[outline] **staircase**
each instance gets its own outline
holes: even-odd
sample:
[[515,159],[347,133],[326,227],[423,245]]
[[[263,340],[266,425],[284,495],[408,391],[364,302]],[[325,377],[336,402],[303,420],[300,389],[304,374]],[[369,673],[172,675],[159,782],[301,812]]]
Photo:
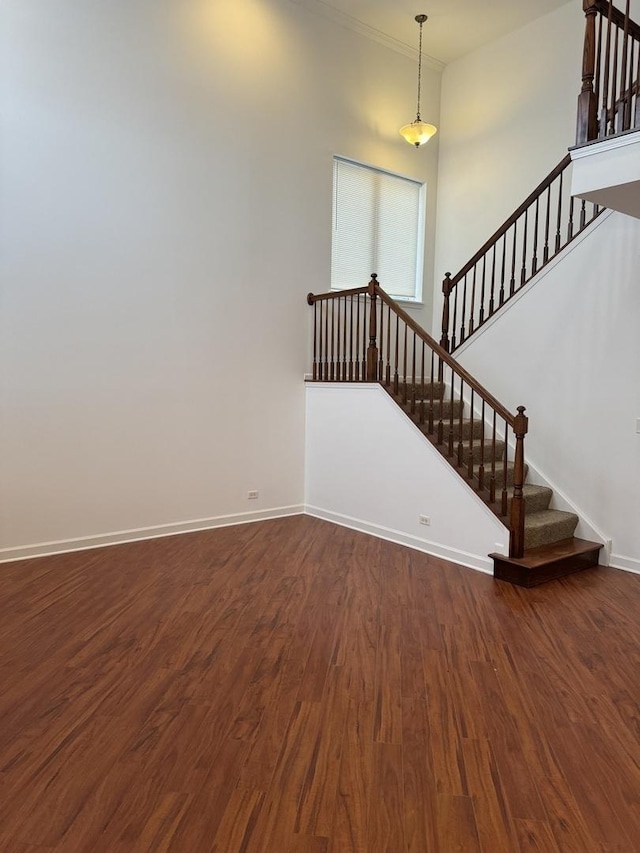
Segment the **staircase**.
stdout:
[[[549,508],[554,492],[549,487],[526,483],[528,468],[524,465],[525,481],[523,485],[524,521],[524,555],[518,559],[495,553],[490,555],[494,561],[494,578],[522,586],[529,587],[585,569],[597,566],[602,544],[573,537],[580,518],[576,514]],[[465,406],[462,400],[449,401],[443,381],[418,385],[399,385],[397,392],[383,385],[394,400],[433,445],[453,466],[457,472],[473,489],[499,518],[503,515],[501,502],[493,500],[488,488],[479,488],[481,477],[486,481],[486,465],[492,463],[493,445],[482,442],[485,426],[479,418],[471,419],[465,416]],[[514,462],[507,462],[507,518],[510,514],[514,490]],[[496,467],[500,467],[504,457],[504,441],[496,441]],[[460,458],[467,459],[474,459],[470,477],[468,464],[457,464]]]
[[525,483],[528,470],[524,460],[524,442],[529,426],[523,405],[513,414],[494,397],[381,288],[374,274],[367,287],[307,296],[307,303],[313,307],[313,359],[312,382],[378,382],[466,483],[510,531],[509,556],[493,554],[495,578],[524,586],[531,586],[597,565],[601,544],[576,539],[573,535],[579,519],[573,514],[550,509],[552,490]]

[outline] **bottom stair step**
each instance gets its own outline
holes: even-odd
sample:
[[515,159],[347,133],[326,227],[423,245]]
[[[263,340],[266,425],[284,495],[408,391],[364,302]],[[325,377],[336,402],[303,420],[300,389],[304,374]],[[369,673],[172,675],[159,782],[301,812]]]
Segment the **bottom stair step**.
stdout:
[[569,538],[550,545],[544,545],[527,550],[523,557],[517,559],[494,553],[489,555],[494,561],[494,578],[506,581],[519,586],[530,587],[586,569],[597,566],[602,544],[576,538]]

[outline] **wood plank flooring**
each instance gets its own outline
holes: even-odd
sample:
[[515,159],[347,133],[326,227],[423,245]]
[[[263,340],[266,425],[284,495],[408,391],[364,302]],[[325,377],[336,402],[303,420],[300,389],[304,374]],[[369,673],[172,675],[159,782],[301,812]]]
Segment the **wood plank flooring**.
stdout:
[[633,853],[640,849],[640,577],[601,568],[530,590],[513,587],[476,572],[309,517],[301,516],[0,566],[0,849],[1,853],[150,851],[244,853],[475,853]]

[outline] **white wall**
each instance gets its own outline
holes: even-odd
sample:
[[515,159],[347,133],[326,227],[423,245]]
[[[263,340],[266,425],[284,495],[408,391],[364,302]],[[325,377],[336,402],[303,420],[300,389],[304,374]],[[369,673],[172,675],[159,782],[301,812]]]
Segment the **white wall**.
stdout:
[[608,213],[585,239],[577,242],[549,272],[528,283],[520,295],[457,352],[458,359],[510,409],[525,404],[530,421],[525,448],[526,457],[551,485],[559,489],[612,543],[611,565],[640,571],[640,434],[636,431],[640,418],[640,385],[637,378],[640,361],[640,291],[637,272],[640,265],[640,221],[620,213]]
[[[477,569],[492,571],[492,561],[486,556],[492,552],[508,553],[508,531],[402,412],[384,389],[376,385],[339,385],[324,384],[307,386],[306,465],[306,506],[309,513],[378,535]],[[420,524],[419,515],[430,517],[430,527]]]
[[443,73],[437,228],[435,265],[436,297],[434,311],[434,329],[439,339],[441,317],[441,285],[445,271],[455,274],[566,154],[575,141],[576,107],[581,81],[584,16],[580,0],[572,0],[560,8],[448,65]]
[[[86,4],[71,0],[4,0],[1,11],[0,46],[3,62],[0,90],[2,192],[0,196],[1,543],[6,557],[22,546],[209,519],[283,507],[300,508],[303,499],[304,393],[301,379],[309,360],[307,291],[329,288],[332,157],[336,152],[428,181],[432,238],[438,139],[425,150],[410,149],[396,131],[414,112],[415,62],[283,0],[148,0]],[[439,75],[427,68],[424,81],[430,116],[438,123]],[[248,489],[260,489],[260,501],[247,503]]]

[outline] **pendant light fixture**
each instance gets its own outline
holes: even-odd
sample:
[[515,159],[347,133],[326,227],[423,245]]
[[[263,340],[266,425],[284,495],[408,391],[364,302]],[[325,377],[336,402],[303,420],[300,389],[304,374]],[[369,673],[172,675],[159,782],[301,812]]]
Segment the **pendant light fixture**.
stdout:
[[423,122],[420,115],[421,101],[421,77],[422,55],[422,33],[423,25],[429,17],[425,14],[420,14],[415,16],[415,20],[419,25],[419,55],[418,72],[417,95],[417,112],[415,120],[401,128],[399,132],[407,142],[413,145],[417,148],[427,142],[438,130],[434,125]]

